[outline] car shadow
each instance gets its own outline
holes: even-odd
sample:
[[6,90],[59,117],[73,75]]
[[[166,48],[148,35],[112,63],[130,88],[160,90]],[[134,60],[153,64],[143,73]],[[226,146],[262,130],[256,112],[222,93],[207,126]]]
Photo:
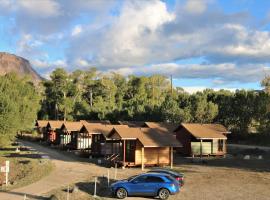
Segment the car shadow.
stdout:
[[[107,177],[97,177],[96,182],[96,195],[99,197],[109,199],[115,199],[114,195],[111,193],[110,188],[109,186],[108,188],[108,181]],[[86,181],[84,182],[79,182],[74,185],[80,190],[88,194],[93,196],[94,195],[95,185],[95,181]],[[110,185],[113,183],[119,181],[111,178],[109,184]],[[153,199],[153,197],[144,197],[140,196],[140,198],[151,199]],[[137,196],[128,196],[133,199]],[[64,191],[68,192],[66,190],[66,189]]]

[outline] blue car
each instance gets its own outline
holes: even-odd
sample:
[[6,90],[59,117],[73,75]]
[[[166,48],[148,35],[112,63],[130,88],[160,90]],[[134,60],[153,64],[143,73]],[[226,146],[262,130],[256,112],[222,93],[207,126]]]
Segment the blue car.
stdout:
[[122,180],[112,184],[111,187],[111,191],[113,195],[120,199],[124,199],[128,196],[151,196],[155,197],[158,196],[159,198],[163,200],[168,198],[171,194],[176,194],[180,189],[179,183],[172,177],[170,175],[161,173],[147,173],[139,175],[130,177],[129,179]]
[[182,173],[178,173],[168,169],[160,168],[155,168],[157,169],[153,169],[148,172],[149,173],[162,173],[167,174],[171,176],[176,179],[179,183],[180,186],[182,187],[184,184],[184,174]]

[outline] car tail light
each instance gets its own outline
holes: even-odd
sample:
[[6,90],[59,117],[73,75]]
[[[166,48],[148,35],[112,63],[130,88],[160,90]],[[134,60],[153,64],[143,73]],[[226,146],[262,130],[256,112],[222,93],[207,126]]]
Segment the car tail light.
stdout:
[[176,180],[179,181],[184,179],[181,177],[177,177]]

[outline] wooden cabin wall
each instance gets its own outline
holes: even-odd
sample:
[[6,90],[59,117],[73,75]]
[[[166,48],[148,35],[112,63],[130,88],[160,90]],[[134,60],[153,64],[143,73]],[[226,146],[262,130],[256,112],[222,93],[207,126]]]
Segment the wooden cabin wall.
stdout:
[[[148,147],[144,148],[144,164],[147,165],[168,165],[170,162],[170,148],[168,147]],[[141,150],[142,146],[138,141],[136,145],[135,158],[135,165],[139,165],[143,164],[141,162],[142,151]]]
[[180,129],[176,131],[176,137],[179,142],[183,145],[183,147],[177,148],[177,152],[181,153],[185,155],[191,155],[191,136],[189,132],[184,128],[183,127],[181,128]]

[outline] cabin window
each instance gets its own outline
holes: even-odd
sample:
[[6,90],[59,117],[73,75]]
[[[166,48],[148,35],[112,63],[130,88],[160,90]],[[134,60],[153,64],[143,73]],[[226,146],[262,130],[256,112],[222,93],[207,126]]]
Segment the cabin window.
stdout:
[[223,140],[218,140],[218,151],[223,151]]

